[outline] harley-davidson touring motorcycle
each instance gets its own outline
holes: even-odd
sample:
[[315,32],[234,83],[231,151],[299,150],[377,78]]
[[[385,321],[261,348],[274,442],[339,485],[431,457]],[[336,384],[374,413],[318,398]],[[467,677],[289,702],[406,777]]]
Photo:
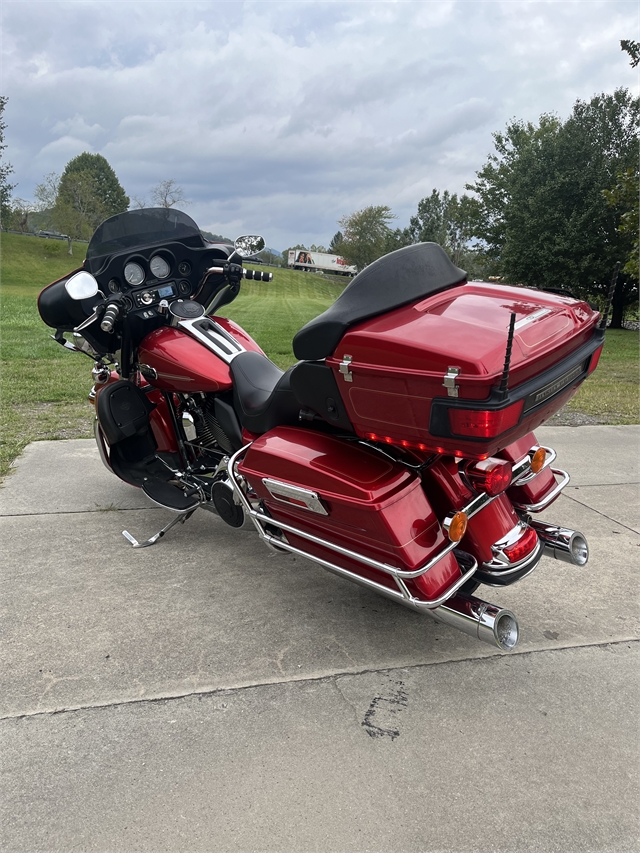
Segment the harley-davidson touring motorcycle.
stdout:
[[95,438],[103,463],[120,479],[143,490],[152,501],[176,513],[171,522],[145,542],[123,532],[134,548],[150,546],[200,508],[214,512],[234,528],[250,521],[269,548],[306,557],[324,568],[506,651],[514,649],[520,632],[514,613],[474,596],[478,585],[505,587],[531,574],[544,554],[582,567],[589,558],[584,534],[533,518],[553,504],[569,481],[569,474],[554,466],[555,452],[537,442],[533,431],[562,407],[596,366],[604,342],[604,318],[583,301],[544,291],[471,281],[436,243],[420,243],[389,253],[358,273],[331,307],[296,333],[292,346],[298,362],[283,373],[237,323],[216,313],[238,295],[243,280],[270,281],[271,274],[242,266],[265,245],[261,237],[241,237],[234,246],[206,241],[192,218],[174,209],[142,209],[116,215],[100,225],[90,242],[83,267],[46,287],[39,296],[39,313],[58,343],[94,359]]

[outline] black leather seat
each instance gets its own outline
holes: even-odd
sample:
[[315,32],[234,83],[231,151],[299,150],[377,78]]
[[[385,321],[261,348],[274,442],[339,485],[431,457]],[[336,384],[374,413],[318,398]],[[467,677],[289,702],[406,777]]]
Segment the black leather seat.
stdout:
[[462,282],[466,281],[466,272],[453,264],[442,247],[434,243],[419,243],[392,252],[375,261],[357,275],[329,309],[305,325],[294,337],[293,350],[298,360],[320,360],[332,355],[340,340],[348,328],[364,320],[390,311]]
[[283,372],[265,356],[255,352],[244,352],[232,359],[230,367],[233,379],[234,407],[243,427],[253,433],[262,434],[279,425],[290,425],[298,423],[300,406],[290,386],[290,375],[293,369]]

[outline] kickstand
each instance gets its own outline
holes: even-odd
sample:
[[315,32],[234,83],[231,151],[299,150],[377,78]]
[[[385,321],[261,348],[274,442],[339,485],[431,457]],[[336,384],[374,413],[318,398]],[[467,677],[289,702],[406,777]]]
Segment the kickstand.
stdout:
[[126,530],[123,531],[123,536],[131,543],[134,548],[142,548],[150,546],[154,544],[161,538],[173,527],[179,523],[185,523],[191,517],[198,507],[196,507],[186,512],[181,513],[152,537],[143,542],[139,542]]

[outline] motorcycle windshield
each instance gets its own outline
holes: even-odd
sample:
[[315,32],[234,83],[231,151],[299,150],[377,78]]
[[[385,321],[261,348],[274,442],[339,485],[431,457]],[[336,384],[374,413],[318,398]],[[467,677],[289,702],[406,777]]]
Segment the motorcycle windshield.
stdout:
[[188,216],[181,211],[170,208],[150,208],[129,211],[114,216],[106,220],[98,227],[90,241],[87,252],[87,259],[95,258],[156,243],[165,243],[178,241],[190,246],[198,248],[204,246],[204,239],[196,223]]

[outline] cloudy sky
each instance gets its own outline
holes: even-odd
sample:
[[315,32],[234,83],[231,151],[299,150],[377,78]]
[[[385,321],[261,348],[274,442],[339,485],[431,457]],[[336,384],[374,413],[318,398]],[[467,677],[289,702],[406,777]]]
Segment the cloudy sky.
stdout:
[[10,98],[5,111],[7,158],[14,167],[17,197],[32,198],[34,186],[49,172],[62,172],[69,159],[85,150],[106,156],[130,196],[144,197],[160,179],[176,179],[192,203],[185,209],[203,228],[232,237],[249,231],[263,233],[269,245],[280,249],[295,243],[329,243],[340,217],[373,203],[390,205],[401,227],[432,188],[461,193],[492,150],[492,135],[514,117],[535,121],[543,111],[567,116],[574,102],[623,85],[638,93],[638,76],[618,46],[621,38],[639,39],[639,0],[494,0],[392,0],[388,2],[302,2],[298,0],[196,1],[2,0],[2,73],[0,92]]

